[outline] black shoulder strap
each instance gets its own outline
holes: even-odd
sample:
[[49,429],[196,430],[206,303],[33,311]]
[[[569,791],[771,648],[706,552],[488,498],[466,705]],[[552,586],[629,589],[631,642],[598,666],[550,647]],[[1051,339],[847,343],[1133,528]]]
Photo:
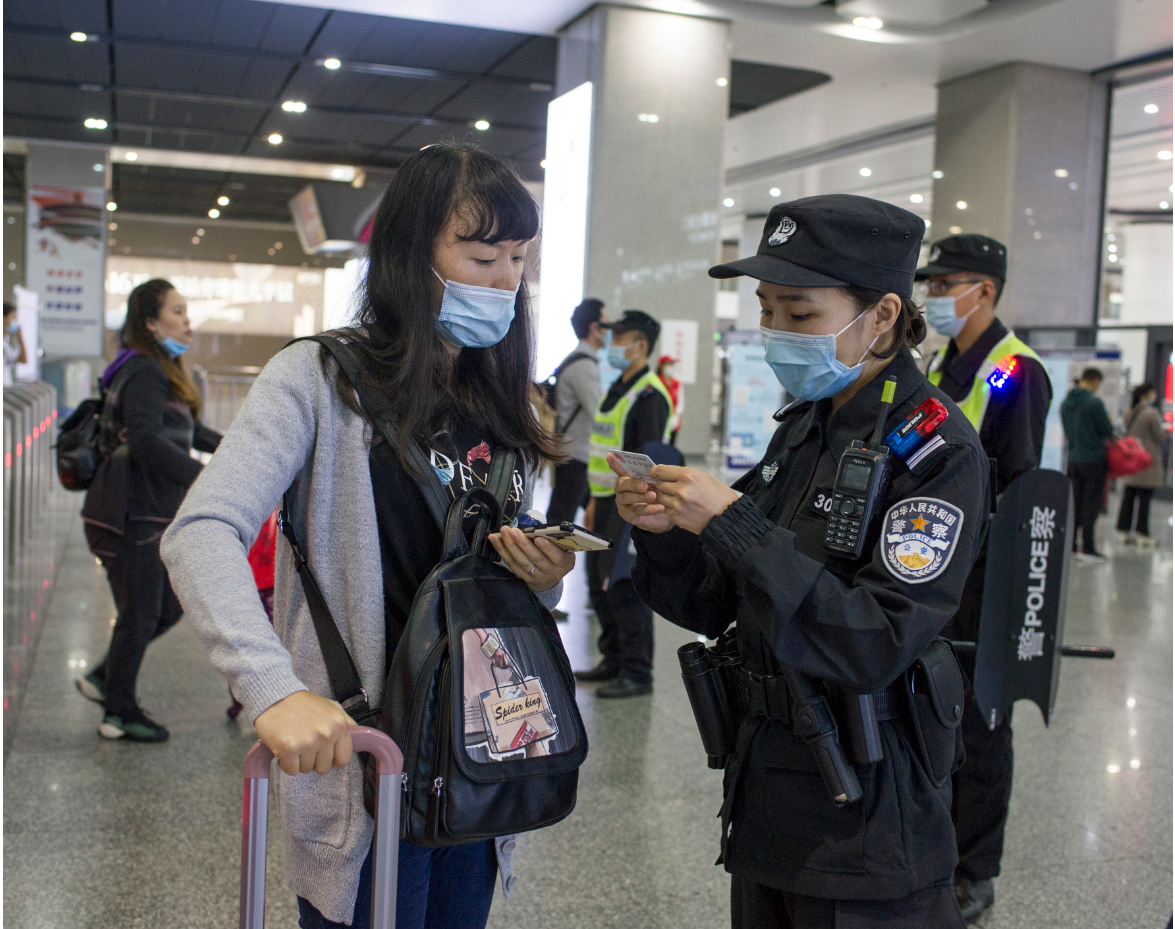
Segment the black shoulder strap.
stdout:
[[[567,357],[555,372],[554,376],[556,381],[557,387],[559,377],[570,365],[579,360],[584,359],[592,359],[595,357],[587,353],[576,351]],[[567,431],[583,409],[582,405],[577,402],[576,408],[566,422],[561,425],[556,427],[559,433],[564,433]]]

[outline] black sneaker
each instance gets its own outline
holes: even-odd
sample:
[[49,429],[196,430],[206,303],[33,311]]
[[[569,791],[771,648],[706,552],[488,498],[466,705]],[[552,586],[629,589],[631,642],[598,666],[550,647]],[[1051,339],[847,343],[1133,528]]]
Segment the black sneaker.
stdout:
[[612,681],[618,677],[618,671],[605,661],[601,661],[594,669],[573,672],[575,679],[582,682],[593,683],[608,681]]
[[620,675],[617,679],[597,689],[596,696],[602,698],[621,699],[651,694],[653,689],[652,682],[648,681],[642,682]]
[[964,921],[969,924],[975,922],[994,902],[994,888],[992,879],[974,881],[960,877],[955,879],[954,890]]
[[105,679],[98,675],[96,669],[84,676],[75,680],[75,685],[81,694],[88,699],[100,705],[104,705],[105,697]]
[[110,713],[105,714],[98,730],[100,736],[110,740],[123,739],[139,742],[163,742],[169,738],[168,730],[152,720],[137,707],[132,712],[123,716],[116,716]]

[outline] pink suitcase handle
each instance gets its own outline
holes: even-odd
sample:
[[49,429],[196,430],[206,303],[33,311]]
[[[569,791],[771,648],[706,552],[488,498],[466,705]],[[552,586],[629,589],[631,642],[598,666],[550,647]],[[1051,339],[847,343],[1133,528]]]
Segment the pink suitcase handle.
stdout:
[[[369,753],[374,757],[378,783],[376,807],[375,837],[373,841],[371,929],[393,929],[395,917],[401,792],[400,783],[403,764],[402,751],[388,735],[368,727],[353,727],[350,732],[354,751]],[[244,763],[244,779],[240,916],[240,929],[264,929],[264,914],[269,775],[273,754],[260,740],[249,750]]]

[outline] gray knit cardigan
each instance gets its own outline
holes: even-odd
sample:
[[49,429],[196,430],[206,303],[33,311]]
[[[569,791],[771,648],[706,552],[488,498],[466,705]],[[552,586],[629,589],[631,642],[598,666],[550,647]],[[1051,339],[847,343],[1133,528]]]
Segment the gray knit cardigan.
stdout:
[[[218,450],[192,487],[160,546],[171,583],[214,666],[224,675],[251,719],[290,694],[304,689],[333,698],[320,648],[288,544],[278,537],[274,623],[271,627],[257,594],[246,551],[288,488],[295,528],[373,706],[380,706],[384,691],[385,625],[380,549],[369,463],[371,426],[342,403],[332,381],[323,375],[318,343],[303,342],[283,350],[266,365]],[[273,782],[283,829],[288,884],[295,893],[309,900],[329,920],[351,924],[360,870],[373,836],[373,822],[363,807],[361,768],[356,760],[325,775],[288,776],[273,765]],[[512,836],[496,841],[503,891],[508,895],[516,880],[511,871]],[[561,596],[562,584],[539,596],[551,608]],[[534,474],[528,474],[522,512],[529,508]]]

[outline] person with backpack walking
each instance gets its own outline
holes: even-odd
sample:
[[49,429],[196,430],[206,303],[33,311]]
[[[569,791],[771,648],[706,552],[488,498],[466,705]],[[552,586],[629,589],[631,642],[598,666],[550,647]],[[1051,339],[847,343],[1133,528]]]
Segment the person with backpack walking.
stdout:
[[[503,485],[503,528],[488,539],[504,564],[548,610],[556,605],[575,557],[547,540],[532,541],[508,524],[530,507],[534,471],[541,458],[560,459],[558,439],[541,428],[530,401],[534,332],[524,271],[527,249],[539,228],[539,208],[515,173],[498,159],[469,146],[436,143],[402,163],[375,212],[368,267],[355,326],[333,332],[356,364],[360,390],[323,344],[301,340],[276,355],[260,374],[215,459],[192,489],[162,547],[181,601],[202,643],[277,760],[276,790],[283,829],[288,880],[297,895],[302,929],[369,926],[373,821],[364,809],[363,768],[352,752],[351,717],[337,700],[328,665],[289,539],[295,536],[321,596],[314,611],[328,610],[370,707],[378,707],[419,587],[443,561],[444,540],[435,516],[433,489],[448,503],[477,488]],[[400,842],[397,911],[399,929],[485,926],[498,876],[507,896],[517,880],[511,871],[511,836],[439,847]],[[287,541],[278,541],[273,627],[258,600],[245,553],[261,525],[285,497]],[[514,666],[520,648],[495,631],[499,647]],[[430,794],[415,785],[404,816]],[[388,405],[387,416],[378,415],[362,396]],[[450,649],[456,678],[460,681],[460,649]]]
[[[1117,522],[1117,529],[1124,544],[1135,544],[1146,548],[1155,547],[1156,541],[1149,533],[1149,514],[1151,498],[1155,489],[1163,486],[1163,478],[1161,446],[1166,434],[1161,415],[1154,405],[1158,393],[1152,383],[1144,382],[1133,389],[1131,410],[1126,415],[1124,425],[1128,434],[1135,437],[1152,458],[1152,464],[1142,471],[1123,479],[1124,489]],[[1135,522],[1135,507],[1137,503],[1137,518]]]
[[[1062,425],[1068,444],[1068,475],[1073,483],[1073,494],[1075,510],[1075,526],[1081,530],[1081,551],[1076,555],[1079,562],[1100,563],[1106,560],[1095,548],[1095,524],[1103,504],[1107,477],[1107,460],[1106,443],[1114,434],[1104,403],[1096,394],[1103,380],[1102,372],[1095,367],[1085,369],[1061,404]],[[1072,549],[1077,552],[1078,540],[1075,531]]]
[[589,498],[588,469],[591,428],[596,408],[603,392],[599,373],[598,352],[611,343],[611,331],[605,327],[608,321],[604,302],[588,297],[578,305],[572,314],[571,323],[579,342],[575,349],[560,363],[555,375],[556,432],[566,440],[569,460],[555,466],[553,488],[547,515],[547,523],[574,522],[579,508],[586,506]]
[[222,436],[199,422],[202,397],[180,360],[193,340],[186,302],[169,281],[155,278],[137,286],[127,298],[127,316],[120,337],[121,350],[100,378],[105,395],[100,452],[105,456],[87,492],[82,513],[89,546],[105,567],[118,612],[106,658],[75,684],[84,696],[105,706],[98,732],[103,738],[158,743],[169,738],[168,730],[145,714],[136,701],[136,679],[149,643],[177,623],[182,613],[159,553],[160,540],[202,467],[189,450],[215,452]]

